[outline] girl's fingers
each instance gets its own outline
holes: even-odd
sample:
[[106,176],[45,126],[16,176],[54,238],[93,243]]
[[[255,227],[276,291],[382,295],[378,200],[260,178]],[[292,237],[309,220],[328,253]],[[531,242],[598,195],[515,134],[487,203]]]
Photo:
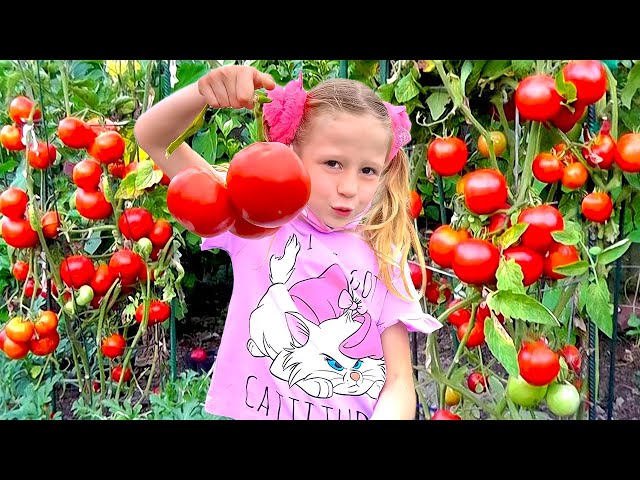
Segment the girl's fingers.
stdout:
[[219,77],[215,77],[211,82],[211,86],[215,96],[218,102],[217,108],[227,108],[232,106],[225,80]]
[[257,70],[254,70],[254,83],[255,89],[264,88],[268,90],[272,90],[276,85],[271,75],[261,72]]
[[254,105],[254,90],[261,87],[254,85],[254,72],[250,69],[242,69],[237,74],[235,88],[237,101],[241,107],[252,109]]

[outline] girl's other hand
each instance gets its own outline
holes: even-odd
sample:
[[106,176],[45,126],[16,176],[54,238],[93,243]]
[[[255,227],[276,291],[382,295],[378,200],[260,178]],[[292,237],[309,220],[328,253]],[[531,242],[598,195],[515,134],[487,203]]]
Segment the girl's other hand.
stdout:
[[216,108],[245,108],[252,109],[254,105],[254,96],[255,90],[262,88],[269,90],[275,88],[275,83],[271,75],[261,72],[254,67],[242,65],[227,65],[213,69],[198,80],[198,90],[210,106]]

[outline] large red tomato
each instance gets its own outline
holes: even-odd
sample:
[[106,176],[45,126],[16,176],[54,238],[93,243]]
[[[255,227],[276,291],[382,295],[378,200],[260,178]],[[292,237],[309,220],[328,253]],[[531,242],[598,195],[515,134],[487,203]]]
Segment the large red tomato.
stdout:
[[[466,341],[465,346],[469,348],[473,348],[481,345],[485,342],[484,327],[484,323],[476,321],[473,326]],[[457,327],[456,335],[459,341],[463,339],[469,327],[470,322],[465,322]]]
[[611,198],[607,193],[601,192],[593,192],[586,195],[581,202],[581,209],[583,214],[587,219],[597,223],[605,223],[611,216],[613,209],[613,204]]
[[2,220],[1,233],[2,231],[2,237],[7,244],[15,248],[28,248],[35,247],[39,241],[37,232],[33,230],[28,219],[24,219],[14,220],[8,217],[4,217]]
[[521,244],[534,250],[541,254],[545,254],[553,242],[553,238],[550,232],[564,229],[564,220],[558,209],[550,205],[543,204],[538,206],[526,208],[521,212],[518,218],[518,223],[528,223],[529,225],[523,234],[520,238]]
[[22,134],[19,128],[15,126],[11,125],[4,125],[0,131],[0,141],[5,148],[12,151],[19,151],[25,149],[25,146],[22,142]]
[[575,110],[571,111],[567,106],[562,105],[560,110],[554,117],[550,119],[550,123],[552,124],[565,133],[569,132],[584,115],[586,109],[586,105],[577,101],[570,106]]
[[432,282],[432,271],[426,268],[423,270],[420,265],[417,261],[409,260],[408,265],[411,279],[414,286],[417,290],[420,290],[422,286],[422,280],[426,273],[426,279],[425,284],[428,284]]
[[552,153],[548,152],[540,152],[534,159],[532,165],[533,176],[538,180],[545,183],[554,183],[562,179],[563,173],[563,165],[560,159]]
[[311,182],[307,171],[298,155],[290,147],[278,142],[256,142],[244,148],[234,155],[230,163],[226,179],[227,186],[233,205],[240,213],[244,219],[255,225],[268,228],[279,227],[296,217],[308,202],[311,192]]
[[456,245],[461,241],[471,237],[467,230],[456,230],[447,224],[443,224],[434,230],[430,237],[428,250],[431,260],[443,268],[450,268],[452,264],[454,250]]
[[148,237],[151,241],[154,247],[163,248],[169,240],[173,234],[173,228],[171,224],[165,219],[159,218],[155,222],[151,231],[148,235]]
[[108,130],[101,133],[94,138],[87,152],[94,158],[104,164],[114,163],[122,158],[125,150],[125,139],[116,131],[112,131]]
[[544,260],[543,270],[545,275],[550,278],[556,280],[565,278],[565,275],[553,271],[554,268],[570,264],[580,260],[579,254],[576,248],[571,245],[565,245],[554,241],[550,247],[547,255]]
[[499,170],[487,168],[472,171],[465,176],[464,191],[465,203],[468,209],[472,212],[479,215],[486,214],[490,214],[503,207],[507,199],[507,187],[505,178]]
[[471,238],[460,241],[454,249],[452,264],[452,268],[457,277],[463,282],[474,285],[482,285],[494,283],[496,281],[495,274],[499,265],[500,254],[498,248],[490,242],[486,240],[477,238]]
[[21,219],[24,217],[29,198],[28,200],[28,194],[22,189],[15,187],[9,187],[0,194],[0,213],[11,219],[16,220]]
[[176,220],[188,230],[202,237],[212,237],[227,231],[233,223],[234,219],[231,198],[228,190],[215,174],[212,168],[194,167],[189,167],[172,178],[167,190],[167,207]]
[[80,215],[88,219],[95,220],[100,220],[109,217],[113,212],[112,204],[107,201],[102,191],[89,191],[81,188],[77,188],[75,196],[75,200],[76,208]]
[[29,164],[34,168],[43,170],[49,168],[54,162],[57,156],[57,149],[52,143],[48,143],[44,141],[38,141],[36,150],[31,148],[27,149],[27,156]]
[[413,190],[410,192],[409,207],[409,214],[412,219],[417,219],[419,216],[423,208],[422,199],[420,195],[417,191]]
[[47,212],[43,215],[41,219],[41,223],[43,234],[45,238],[56,238],[59,232],[60,222],[60,216],[58,212],[52,210]]
[[[32,110],[34,104],[27,96],[16,96],[11,102],[9,106],[9,116],[18,126],[26,123]],[[37,107],[32,118],[34,122],[41,120],[42,116],[42,111]]]
[[104,263],[100,263],[97,267],[94,274],[92,279],[90,285],[96,295],[101,296],[105,295],[109,289],[116,280],[118,276],[112,272],[109,266]]
[[435,411],[431,417],[431,420],[462,420],[462,418],[458,415],[446,409],[439,409]]
[[152,214],[146,208],[140,207],[130,207],[132,208],[125,209],[119,219],[118,226],[120,231],[125,238],[136,241],[143,237],[148,237],[152,230],[154,225]]
[[427,158],[432,170],[442,176],[451,176],[460,172],[464,167],[468,159],[468,149],[465,142],[461,139],[457,137],[438,137],[432,141],[427,150]]
[[585,159],[592,167],[597,167],[601,169],[609,169],[613,162],[616,150],[616,144],[611,135],[600,132],[591,140],[588,146],[582,148],[582,152]]
[[527,341],[523,341],[517,357],[521,377],[529,384],[535,386],[543,386],[547,385],[556,378],[560,370],[559,356],[552,350],[548,346],[542,338],[534,342]]
[[122,355],[124,353],[126,346],[126,342],[123,336],[119,333],[116,333],[104,338],[101,344],[101,350],[104,355],[110,358],[115,358]]
[[536,282],[543,273],[544,261],[543,257],[537,252],[523,245],[519,245],[515,246],[512,246],[504,250],[503,254],[506,259],[513,259],[521,268],[523,275],[523,285],[526,287]]
[[545,74],[534,74],[522,79],[516,88],[515,95],[516,106],[522,119],[543,122],[551,120],[560,112],[562,99],[556,88],[555,80],[552,76]]
[[143,269],[146,269],[146,265],[142,259],[138,254],[127,248],[122,248],[114,252],[109,261],[109,268],[112,273],[122,279],[122,285],[129,285],[135,282],[140,276]]
[[57,132],[58,136],[63,143],[67,146],[75,149],[86,148],[90,146],[96,136],[96,134],[86,122],[76,117],[70,116],[62,119],[58,122]]
[[597,102],[606,92],[607,82],[604,64],[598,60],[574,60],[567,63],[562,69],[563,76],[565,81],[573,83],[576,88],[576,101],[587,105]]
[[82,255],[72,255],[65,258],[60,265],[60,273],[62,281],[68,286],[78,289],[84,285],[89,285],[93,278],[95,271],[95,267],[91,259]]
[[74,165],[72,173],[72,178],[75,185],[87,191],[96,191],[99,185],[102,173],[102,167],[97,161],[91,158],[84,159]]
[[280,227],[268,228],[255,225],[245,220],[239,212],[234,207],[234,221],[229,230],[232,234],[241,238],[250,239],[258,239],[273,235],[280,229]]
[[617,147],[614,156],[614,160],[623,171],[632,173],[640,171],[640,133],[630,132],[620,136],[617,142]]

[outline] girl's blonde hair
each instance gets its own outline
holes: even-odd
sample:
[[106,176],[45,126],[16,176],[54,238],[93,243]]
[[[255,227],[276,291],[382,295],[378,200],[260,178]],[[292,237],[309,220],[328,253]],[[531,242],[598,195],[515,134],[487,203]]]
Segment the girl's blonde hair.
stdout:
[[[423,249],[412,220],[409,215],[409,203],[410,195],[408,158],[400,148],[395,157],[386,161],[381,177],[381,183],[374,197],[371,208],[363,219],[362,232],[365,240],[372,248],[378,259],[379,269],[379,277],[395,296],[408,299],[393,286],[394,268],[400,269],[404,287],[410,299],[411,293],[403,267],[407,264],[410,248],[414,252],[423,272],[425,267]],[[329,79],[319,84],[308,92],[303,116],[292,143],[293,147],[303,144],[308,135],[314,119],[326,113],[343,112],[354,115],[373,115],[389,126],[389,147],[387,151],[387,157],[391,150],[393,139],[390,117],[383,102],[370,87],[358,81],[349,79]],[[264,136],[268,139],[268,124],[263,121]],[[422,295],[425,289],[426,275],[424,275],[420,291]]]

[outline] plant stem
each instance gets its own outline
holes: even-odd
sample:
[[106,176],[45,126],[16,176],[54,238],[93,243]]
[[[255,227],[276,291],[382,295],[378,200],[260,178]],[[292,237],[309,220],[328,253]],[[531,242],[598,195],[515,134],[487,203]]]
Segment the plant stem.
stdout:
[[539,122],[532,122],[529,134],[529,139],[525,161],[521,175],[521,181],[518,182],[519,188],[519,192],[516,201],[516,205],[521,205],[523,202],[529,189],[532,178],[532,163],[539,149],[540,135],[540,130],[541,126]]
[[67,117],[71,116],[71,110],[69,96],[68,80],[67,60],[61,60],[61,66],[60,70],[63,90],[64,102],[65,110]]

